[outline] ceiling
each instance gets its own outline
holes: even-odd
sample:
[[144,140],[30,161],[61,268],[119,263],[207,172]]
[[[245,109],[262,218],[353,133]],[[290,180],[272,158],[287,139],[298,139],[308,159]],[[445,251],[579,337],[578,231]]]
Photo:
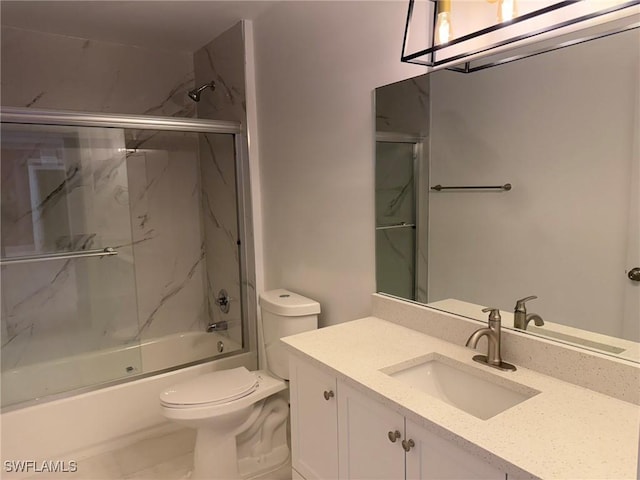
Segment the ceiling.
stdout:
[[255,19],[279,2],[273,1],[248,1],[243,0],[227,1],[152,1],[140,0],[118,1],[11,1],[2,0],[0,4],[2,25],[49,33],[151,48],[194,52],[242,19]]

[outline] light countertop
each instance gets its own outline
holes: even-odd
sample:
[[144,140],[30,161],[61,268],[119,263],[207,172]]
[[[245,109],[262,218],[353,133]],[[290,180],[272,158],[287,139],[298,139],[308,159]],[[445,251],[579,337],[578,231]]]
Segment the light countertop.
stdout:
[[[585,330],[550,321],[546,318],[544,326],[538,327],[531,323],[526,330],[527,334],[533,333],[539,336],[562,341],[598,352],[618,356],[616,357],[640,363],[640,343]],[[481,321],[486,322],[487,314],[481,311],[485,306],[454,299],[445,299],[440,301],[430,302],[427,306],[441,310]],[[514,325],[514,315],[512,311],[501,310],[502,327]]]
[[[418,423],[515,477],[528,476],[551,479],[636,479],[640,425],[640,407],[521,367],[515,372],[504,372],[472,362],[473,350],[450,343],[375,317],[361,319],[289,337],[282,340],[293,354],[329,368],[337,377]],[[486,420],[482,420],[432,397],[381,372],[385,368],[423,356],[435,352],[474,368],[483,376],[492,375],[495,382],[514,382],[540,393]]]

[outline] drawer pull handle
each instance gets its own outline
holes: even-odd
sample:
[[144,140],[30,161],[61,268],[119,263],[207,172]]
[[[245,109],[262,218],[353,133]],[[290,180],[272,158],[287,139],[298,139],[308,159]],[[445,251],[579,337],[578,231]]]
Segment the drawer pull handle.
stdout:
[[324,391],[324,397],[327,401],[335,396],[333,391],[331,390],[327,391]]
[[388,433],[388,437],[391,442],[394,443],[400,438],[401,438],[401,433],[397,430],[395,431],[389,431]]
[[407,440],[403,440],[402,442],[402,446],[405,451],[408,452],[410,451],[412,447],[415,447],[415,444],[413,440],[411,439]]

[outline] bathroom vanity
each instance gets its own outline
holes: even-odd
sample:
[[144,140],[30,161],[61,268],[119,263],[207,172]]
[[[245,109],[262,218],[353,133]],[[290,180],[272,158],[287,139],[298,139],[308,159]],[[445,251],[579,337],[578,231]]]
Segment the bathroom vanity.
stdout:
[[[315,478],[472,478],[485,479],[544,478],[636,478],[640,413],[638,405],[567,382],[528,367],[503,354],[506,360],[517,364],[517,372],[503,372],[472,361],[474,351],[463,346],[465,342],[451,342],[376,316],[362,319],[286,338],[284,342],[290,349],[291,389],[292,462],[294,473],[308,480]],[[465,328],[467,320],[448,316],[452,330]],[[427,317],[444,315],[423,307],[411,306]],[[385,308],[375,308],[375,303],[388,301],[374,299],[374,315]],[[505,344],[513,343],[513,338],[506,336]],[[484,354],[485,345],[481,344],[477,349]],[[482,325],[470,323],[471,330]]]

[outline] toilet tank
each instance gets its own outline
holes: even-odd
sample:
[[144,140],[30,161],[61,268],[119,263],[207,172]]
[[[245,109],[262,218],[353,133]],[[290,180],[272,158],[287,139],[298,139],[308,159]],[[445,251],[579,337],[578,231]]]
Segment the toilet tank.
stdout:
[[292,292],[282,289],[277,289],[265,292],[260,295],[259,303],[261,308],[265,352],[267,363],[267,369],[282,379],[289,379],[288,354],[279,338],[317,329],[318,325],[318,315],[320,311],[320,306],[318,302]]

